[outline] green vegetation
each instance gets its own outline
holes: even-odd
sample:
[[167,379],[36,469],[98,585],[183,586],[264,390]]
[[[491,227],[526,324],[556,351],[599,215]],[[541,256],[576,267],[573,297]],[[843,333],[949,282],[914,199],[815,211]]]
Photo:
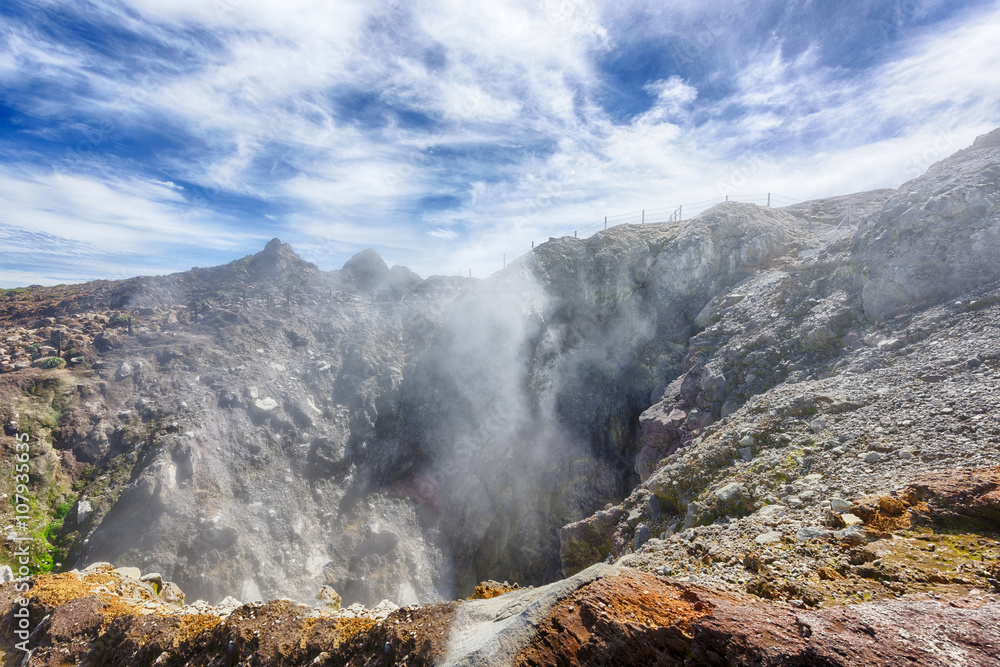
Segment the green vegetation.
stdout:
[[[65,521],[77,497],[71,486],[71,479],[50,446],[51,434],[57,429],[75,394],[66,390],[72,379],[49,375],[24,388],[17,410],[22,416],[19,430],[29,438],[27,469],[16,470],[21,475],[27,472],[28,478],[15,478],[16,467],[26,462],[15,459],[13,447],[0,453],[0,491],[6,494],[8,501],[0,505],[0,520],[13,527],[19,536],[33,538],[25,543],[28,553],[28,566],[33,574],[50,572],[66,561],[67,548],[60,536]],[[0,562],[5,562],[14,567],[9,550],[4,550],[0,555]]]
[[66,362],[64,358],[58,357],[51,357],[46,359],[40,364],[41,368],[48,370],[59,368],[63,367]]

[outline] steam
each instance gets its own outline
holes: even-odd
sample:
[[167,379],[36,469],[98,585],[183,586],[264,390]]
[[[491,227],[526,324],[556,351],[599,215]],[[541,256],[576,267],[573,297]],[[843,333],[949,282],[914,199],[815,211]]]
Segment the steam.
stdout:
[[[477,286],[452,305],[439,339],[411,377],[406,395],[413,401],[408,430],[419,434],[424,467],[435,477],[442,495],[443,524],[455,561],[460,592],[487,578],[537,584],[560,577],[558,529],[622,497],[628,487],[635,435],[635,411],[648,400],[648,387],[632,365],[637,349],[651,338],[655,322],[642,310],[642,295],[629,288],[625,294],[597,294],[583,275],[578,284],[546,283],[537,276],[545,274],[544,259],[530,258]],[[559,290],[579,288],[574,295],[555,294],[556,284]],[[621,276],[613,276],[609,284],[617,290]],[[639,385],[638,396],[626,388]]]
[[[154,567],[195,597],[290,596],[310,601],[321,583],[333,586],[346,602],[423,602],[468,594],[476,583],[489,578],[535,585],[561,577],[558,530],[627,495],[632,485],[637,416],[646,407],[653,377],[663,377],[651,347],[657,317],[645,285],[647,260],[620,262],[621,248],[597,239],[551,243],[486,281],[422,280],[368,257],[384,281],[374,290],[358,283],[355,271],[320,273],[277,241],[255,256],[221,267],[137,282],[119,295],[120,308],[188,310],[200,300],[198,324],[171,325],[111,353],[143,364],[143,374],[113,385],[122,409],[143,401],[179,424],[136,451],[133,489],[105,517],[80,534],[91,538],[79,558]],[[114,457],[137,443],[123,440],[107,456]],[[142,562],[127,563],[141,543]],[[640,258],[649,256],[644,243],[637,246]]]

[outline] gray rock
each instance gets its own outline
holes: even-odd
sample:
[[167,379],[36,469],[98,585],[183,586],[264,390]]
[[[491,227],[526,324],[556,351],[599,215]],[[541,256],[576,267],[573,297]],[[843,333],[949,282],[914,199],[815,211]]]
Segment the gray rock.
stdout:
[[816,539],[827,539],[831,536],[831,531],[824,528],[813,526],[806,526],[796,531],[796,541],[803,542]]
[[841,540],[845,540],[853,544],[863,544],[872,541],[873,538],[869,537],[868,533],[862,524],[854,524],[844,529],[833,532],[834,537]]
[[239,536],[239,531],[234,527],[222,521],[220,517],[214,516],[201,521],[201,529],[198,536],[198,543],[201,548],[209,548],[223,551],[236,542]]
[[725,398],[729,390],[729,384],[724,374],[720,371],[716,369],[706,369],[705,373],[702,377],[699,385],[706,397],[710,401],[720,401]]
[[689,503],[687,509],[683,524],[682,525],[682,531],[691,528],[697,525],[700,518],[700,513],[702,509],[701,504],[695,501]]
[[636,529],[632,544],[633,549],[636,550],[649,541],[652,536],[650,531],[646,524],[639,524]]
[[867,463],[876,463],[881,460],[882,457],[880,453],[876,452],[869,452],[864,455],[863,460]]
[[6,565],[2,565],[0,568],[0,584],[8,583],[9,582],[14,581],[14,575],[12,570],[10,566]]
[[828,418],[824,416],[820,416],[811,421],[809,425],[812,431],[817,434],[821,433],[828,425]]
[[830,500],[830,509],[838,514],[850,511],[854,504],[840,497],[832,497]]
[[733,500],[738,496],[744,493],[744,488],[740,483],[732,482],[715,491],[716,497],[722,502],[727,503]]

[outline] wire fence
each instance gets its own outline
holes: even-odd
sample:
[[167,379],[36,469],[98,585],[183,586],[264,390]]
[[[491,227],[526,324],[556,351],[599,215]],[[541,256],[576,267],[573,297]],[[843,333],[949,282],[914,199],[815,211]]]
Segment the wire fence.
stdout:
[[[573,229],[572,236],[580,238],[588,238],[596,233],[616,226],[628,224],[651,224],[675,222],[690,218],[718,204],[730,201],[755,204],[770,207],[782,207],[802,202],[800,200],[773,193],[756,194],[719,197],[702,201],[655,209],[646,209],[607,216]],[[466,275],[470,277],[486,277],[504,268],[521,256],[535,249],[536,242],[532,241],[530,247],[513,248],[493,262],[459,271],[459,275]]]

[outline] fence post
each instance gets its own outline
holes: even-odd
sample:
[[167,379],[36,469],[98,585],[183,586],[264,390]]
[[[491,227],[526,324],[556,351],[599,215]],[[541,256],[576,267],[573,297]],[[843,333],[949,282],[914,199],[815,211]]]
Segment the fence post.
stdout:
[[574,238],[577,238],[578,236],[577,230],[574,230]]
[[729,200],[729,196],[728,193],[725,197],[725,202],[727,202],[727,204]]
[[767,207],[770,207],[771,205],[771,193],[767,193]]
[[680,205],[678,209],[678,220],[682,220],[682,205]]
[[644,224],[645,212],[646,211],[642,210],[642,224]]
[[533,240],[531,243],[532,250],[533,248],[534,250],[535,245]]
[[607,216],[605,216],[604,221],[604,230],[608,229],[607,228]]

